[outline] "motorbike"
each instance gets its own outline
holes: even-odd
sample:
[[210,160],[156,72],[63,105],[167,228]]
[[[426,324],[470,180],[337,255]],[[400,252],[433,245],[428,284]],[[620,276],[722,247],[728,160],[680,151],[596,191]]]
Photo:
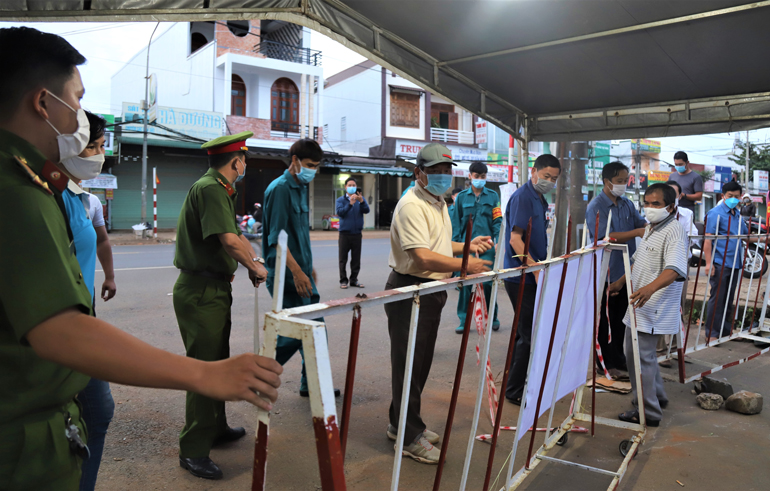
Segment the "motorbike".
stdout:
[[[749,244],[747,248],[746,261],[743,271],[744,278],[758,278],[766,273],[768,268],[768,261],[765,255],[765,243],[762,241]],[[702,256],[702,240],[698,240],[690,244],[690,250],[692,254],[690,261],[690,267],[697,267],[699,260],[702,267],[706,264],[705,260]],[[748,220],[747,224],[751,234],[762,233],[767,233],[767,226],[764,219],[753,217]],[[703,223],[696,222],[694,225],[698,230],[700,235],[703,235]],[[741,263],[744,258],[738,258],[736,262]]]
[[262,226],[261,222],[256,222],[251,215],[236,215],[236,219],[243,234],[248,240],[258,240],[262,238]]

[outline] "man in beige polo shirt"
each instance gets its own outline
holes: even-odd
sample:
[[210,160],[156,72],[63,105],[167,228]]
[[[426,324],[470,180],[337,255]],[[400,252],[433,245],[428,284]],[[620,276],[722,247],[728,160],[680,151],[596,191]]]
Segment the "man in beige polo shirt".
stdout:
[[[451,185],[453,163],[449,149],[437,143],[430,143],[418,153],[415,171],[415,185],[400,200],[394,212],[390,233],[391,243],[389,266],[393,269],[386,284],[386,289],[393,289],[451,277],[452,273],[461,269],[462,259],[454,257],[462,254],[463,244],[452,242],[452,225],[443,196]],[[441,315],[447,296],[446,291],[420,297],[420,308],[404,442],[404,454],[422,463],[437,464],[441,452],[435,445],[439,440],[439,435],[426,429],[420,413],[421,395],[430,371]],[[385,305],[391,342],[392,398],[389,413],[388,437],[395,441],[398,428],[412,306],[411,299]],[[492,247],[490,236],[475,238],[471,245],[471,254],[482,253]],[[468,274],[474,274],[489,270],[491,262],[471,257],[468,264]]]

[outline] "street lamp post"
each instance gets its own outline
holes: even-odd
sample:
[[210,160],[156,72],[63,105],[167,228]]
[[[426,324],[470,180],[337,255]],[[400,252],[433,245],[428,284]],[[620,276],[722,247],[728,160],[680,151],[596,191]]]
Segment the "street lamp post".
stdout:
[[[145,97],[143,105],[144,115],[143,143],[142,158],[141,183],[141,222],[143,225],[147,223],[147,149],[148,127],[148,114],[149,80],[149,66],[150,50],[152,39],[159,25],[158,21],[151,35],[147,48],[146,72],[145,81]],[[149,235],[147,229],[144,229],[142,233],[143,239]]]

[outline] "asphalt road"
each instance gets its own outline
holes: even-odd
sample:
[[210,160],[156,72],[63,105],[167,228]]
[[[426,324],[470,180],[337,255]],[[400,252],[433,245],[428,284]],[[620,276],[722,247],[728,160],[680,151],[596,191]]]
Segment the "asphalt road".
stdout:
[[[681,490],[677,480],[696,490],[765,489],[770,473],[767,457],[770,423],[768,411],[756,416],[744,416],[725,411],[705,412],[696,405],[689,385],[665,383],[671,402],[660,428],[649,429],[645,444],[632,462],[619,490]],[[147,489],[193,490],[250,489],[256,411],[247,403],[227,403],[230,425],[247,427],[247,438],[212,452],[211,457],[222,467],[226,479],[214,482],[197,479],[177,466],[178,434],[184,422],[184,394],[179,392],[112,385],[117,410],[108,435],[97,490]],[[346,464],[348,490],[389,490],[394,446],[384,435],[390,398],[389,338],[383,308],[364,309]],[[171,294],[178,272],[172,265],[174,245],[117,246],[114,250],[118,294],[107,304],[98,299],[97,315],[151,344],[179,354],[185,354],[173,310]],[[298,396],[300,370],[299,355],[286,364],[279,399],[272,418],[268,466],[268,489],[273,490],[320,490],[315,442],[308,401]],[[430,428],[442,434],[455,371],[460,337],[455,334],[457,293],[451,290],[443,315],[431,376],[423,396],[422,414]],[[477,377],[474,334],[469,341],[458,406],[442,484],[444,490],[457,487],[469,434]],[[571,435],[568,443],[550,455],[616,471],[621,462],[618,445],[629,433],[599,426],[595,437]],[[522,489],[576,490],[606,489],[611,479],[570,467],[549,464],[538,467]],[[251,352],[253,336],[253,290],[244,268],[239,268],[233,286],[233,321],[231,354]],[[361,290],[338,288],[337,241],[313,241],[312,246],[322,300],[352,296]],[[360,281],[366,285],[364,292],[382,291],[389,271],[387,265],[388,239],[364,240]],[[334,385],[343,388],[349,339],[350,316],[326,317]],[[736,387],[770,395],[769,358],[763,357],[718,373]],[[501,290],[500,308],[501,330],[493,335],[491,355],[493,370],[499,381],[513,317],[510,302]],[[427,489],[432,485],[435,468],[405,459],[402,466],[401,489]],[[756,351],[751,344],[732,342],[698,356],[721,364]],[[597,393],[597,415],[613,417],[630,407],[630,396]],[[480,489],[488,451],[487,443],[475,446],[468,489]],[[513,440],[513,432],[502,432],[492,479],[504,465]],[[518,408],[505,402],[504,424],[515,425]],[[570,398],[557,403],[556,419],[566,416]],[[258,290],[262,313],[271,300],[264,288]],[[490,432],[489,417],[482,413],[479,431]],[[516,468],[523,466],[524,452],[518,453]],[[103,279],[102,273],[97,271],[97,286]]]

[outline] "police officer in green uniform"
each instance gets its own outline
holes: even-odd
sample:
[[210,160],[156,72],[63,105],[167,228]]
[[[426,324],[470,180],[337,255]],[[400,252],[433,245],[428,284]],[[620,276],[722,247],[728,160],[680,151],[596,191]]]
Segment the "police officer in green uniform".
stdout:
[[87,455],[87,434],[75,397],[87,384],[90,376],[121,384],[194,391],[222,400],[245,400],[269,410],[277,395],[281,366],[271,360],[248,353],[219,364],[206,363],[159,350],[90,315],[92,301],[78,264],[61,194],[69,180],[59,162],[82,152],[88,142],[89,122],[78,101],[85,93],[77,66],[86,61],[64,38],[29,28],[0,29],[0,46],[15,48],[0,50],[0,65],[5,70],[0,80],[0,230],[4,230],[0,246],[0,373],[0,490],[71,491],[79,489],[81,460]]
[[[267,272],[263,265],[264,260],[256,256],[249,242],[242,234],[235,217],[235,202],[237,194],[232,185],[244,178],[246,171],[246,140],[254,135],[251,131],[220,137],[201,145],[208,152],[209,170],[191,188],[183,204],[178,221],[174,265],[181,270],[173,291],[174,308],[188,357],[206,361],[217,361],[229,358],[229,342],[231,326],[232,281],[239,262],[248,269],[250,279],[256,285],[265,280]],[[224,403],[188,391],[186,402],[186,423],[180,435],[180,465],[196,476],[209,479],[222,479],[222,471],[209,457],[211,448],[243,437],[246,429],[228,427]]]
[[[301,139],[294,143],[289,150],[290,162],[289,168],[269,185],[265,193],[262,229],[263,233],[263,248],[268,273],[266,285],[270,294],[274,295],[275,277],[275,266],[279,233],[284,230],[288,235],[284,293],[282,309],[318,303],[321,299],[316,286],[316,278],[313,262],[309,232],[308,184],[312,181],[321,165],[323,151],[317,142],[311,139]],[[304,357],[301,340],[278,336],[276,359],[282,366],[298,351]],[[303,358],[300,388],[300,396],[309,397]],[[335,388],[335,395],[339,396],[339,390]],[[323,318],[315,319],[323,323]]]
[[[495,241],[498,237],[502,220],[499,196],[495,191],[486,188],[487,166],[481,162],[473,162],[469,168],[471,187],[457,194],[455,198],[455,205],[452,218],[453,230],[453,241],[463,243],[465,239],[465,229],[469,217],[473,217],[472,239],[479,236],[490,236]],[[467,314],[466,310],[472,291],[471,285],[461,288],[457,308],[457,312],[460,322],[456,332],[462,334]],[[491,282],[484,284],[484,289],[488,312],[492,285]],[[495,249],[491,248],[480,257],[494,262],[495,254]],[[500,324],[497,315],[497,304],[494,309],[493,331],[498,331]]]

